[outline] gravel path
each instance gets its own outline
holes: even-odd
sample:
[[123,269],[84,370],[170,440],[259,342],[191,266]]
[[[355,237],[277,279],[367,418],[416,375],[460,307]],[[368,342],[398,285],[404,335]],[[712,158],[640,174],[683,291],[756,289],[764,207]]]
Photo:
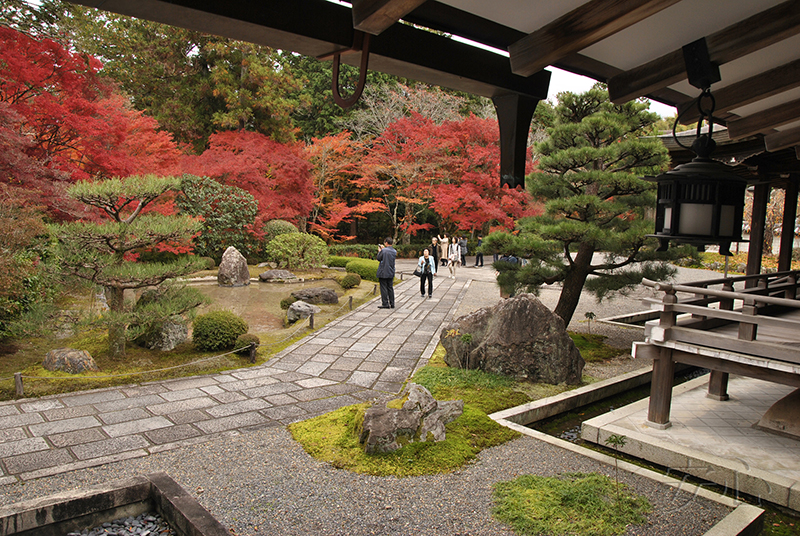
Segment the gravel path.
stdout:
[[[179,450],[8,486],[3,489],[3,501],[15,502],[66,490],[158,471],[165,471],[197,499],[225,526],[237,535],[415,535],[508,535],[514,533],[491,517],[491,487],[494,482],[512,479],[523,473],[553,475],[562,472],[601,472],[613,477],[613,468],[529,437],[525,437],[482,452],[477,461],[454,473],[410,478],[363,476],[335,469],[308,456],[284,428],[270,428]],[[630,528],[626,534],[656,536],[701,535],[729,512],[726,508],[685,493],[675,494],[672,490],[641,477],[621,472],[621,479],[649,498],[655,509],[647,525]]]

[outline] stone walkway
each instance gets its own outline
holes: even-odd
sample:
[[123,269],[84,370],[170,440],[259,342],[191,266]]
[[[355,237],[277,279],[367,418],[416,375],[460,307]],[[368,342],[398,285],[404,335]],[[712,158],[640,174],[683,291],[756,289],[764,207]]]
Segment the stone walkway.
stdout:
[[[457,279],[437,276],[433,299],[420,298],[417,277],[396,285],[396,309],[378,309],[379,298],[330,323],[279,354],[263,365],[216,374],[0,403],[0,485],[143,456],[257,428],[283,425],[345,406],[397,393],[416,368],[424,364],[435,349],[441,324],[452,317],[475,275],[492,278],[493,273],[488,269],[464,269]],[[398,262],[398,270],[406,268]]]

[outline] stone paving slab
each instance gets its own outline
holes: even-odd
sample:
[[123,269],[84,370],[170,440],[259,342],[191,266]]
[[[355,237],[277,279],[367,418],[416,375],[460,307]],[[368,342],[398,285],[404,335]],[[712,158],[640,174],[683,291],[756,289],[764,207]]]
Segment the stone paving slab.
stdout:
[[378,297],[277,354],[272,360],[259,366],[207,375],[0,403],[0,485],[128,459],[263,427],[280,426],[342,407],[398,393],[414,370],[431,357],[442,321],[451,318],[470,280],[437,280],[434,299],[419,299],[416,280],[407,280],[396,286],[396,309],[378,310]]

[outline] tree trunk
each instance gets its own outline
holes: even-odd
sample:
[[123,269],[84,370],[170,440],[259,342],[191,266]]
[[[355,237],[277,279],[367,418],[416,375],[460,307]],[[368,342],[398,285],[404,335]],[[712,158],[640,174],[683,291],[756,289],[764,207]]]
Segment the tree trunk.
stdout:
[[563,282],[562,290],[556,307],[554,313],[562,318],[566,326],[568,326],[579,302],[585,281],[591,270],[591,263],[594,252],[594,248],[587,244],[581,244],[575,259],[574,265]]
[[[126,337],[126,326],[122,324],[112,323],[108,329],[108,340],[110,356],[114,359],[121,359],[125,357]],[[113,287],[104,287],[106,300],[110,310],[114,312],[122,312],[124,305],[124,289]]]

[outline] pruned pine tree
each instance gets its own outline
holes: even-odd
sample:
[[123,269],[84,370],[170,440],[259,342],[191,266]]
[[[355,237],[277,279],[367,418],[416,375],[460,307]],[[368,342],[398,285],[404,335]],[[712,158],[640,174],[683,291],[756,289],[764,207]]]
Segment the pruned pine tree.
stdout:
[[664,146],[656,138],[642,138],[643,132],[659,118],[647,110],[648,104],[633,101],[620,105],[610,104],[607,91],[597,86],[582,94],[562,93],[546,140],[534,145],[539,158],[536,172],[528,176],[526,186],[534,198],[545,203],[545,214],[518,222],[519,234],[510,241],[508,234],[487,237],[483,244],[486,251],[495,251],[494,242],[520,257],[531,259],[526,266],[498,262],[499,281],[506,291],[526,290],[535,293],[542,284],[562,283],[562,290],[555,311],[568,325],[573,315],[584,287],[593,291],[600,300],[611,291],[628,289],[641,282],[642,277],[662,279],[673,271],[654,250],[654,241],[645,236],[653,231],[653,223],[645,217],[645,209],[655,206],[655,184],[641,178],[665,170],[669,157]]
[[[178,188],[179,178],[148,175],[102,181],[77,183],[68,189],[68,195],[85,204],[100,209],[109,219],[103,222],[80,221],[51,226],[52,233],[57,237],[61,267],[66,274],[86,280],[103,287],[109,310],[100,320],[108,327],[109,351],[112,357],[121,358],[125,355],[126,340],[134,338],[150,327],[173,317],[189,313],[204,301],[197,290],[178,284],[175,279],[201,269],[201,262],[190,256],[178,257],[175,261],[144,263],[133,260],[136,251],[161,245],[174,246],[186,243],[199,229],[199,222],[187,216],[165,215],[153,211],[143,212],[145,208],[166,192]],[[124,290],[142,288],[155,287],[160,299],[153,300],[144,308],[134,308],[132,304],[124,300]]]

